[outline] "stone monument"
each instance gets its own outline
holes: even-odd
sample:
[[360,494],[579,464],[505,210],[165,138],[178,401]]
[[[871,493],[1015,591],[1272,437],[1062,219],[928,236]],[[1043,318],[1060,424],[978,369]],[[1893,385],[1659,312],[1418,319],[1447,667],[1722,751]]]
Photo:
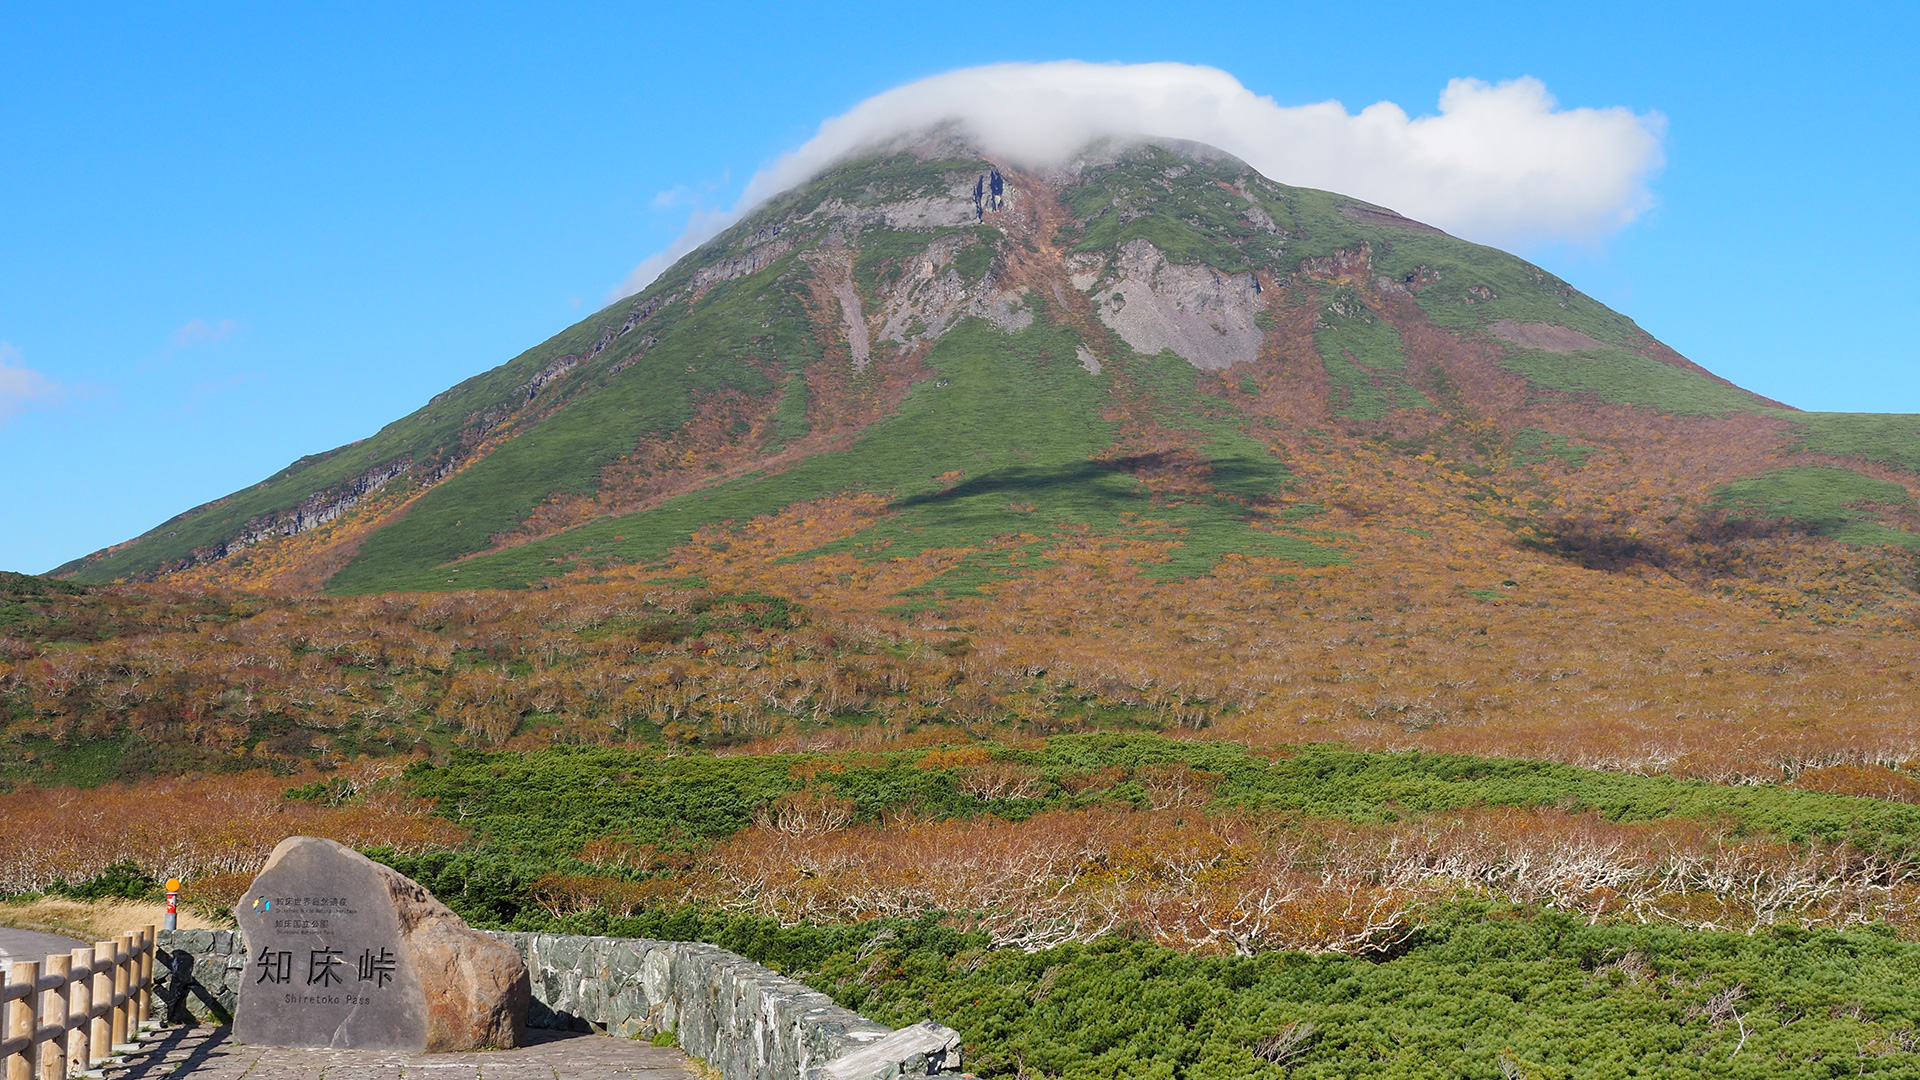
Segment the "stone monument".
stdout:
[[331,840],[292,836],[278,845],[235,909],[249,952],[236,1008],[235,1038],[245,1044],[438,1052],[523,1045],[530,994],[527,970],[513,946],[474,930],[415,881]]

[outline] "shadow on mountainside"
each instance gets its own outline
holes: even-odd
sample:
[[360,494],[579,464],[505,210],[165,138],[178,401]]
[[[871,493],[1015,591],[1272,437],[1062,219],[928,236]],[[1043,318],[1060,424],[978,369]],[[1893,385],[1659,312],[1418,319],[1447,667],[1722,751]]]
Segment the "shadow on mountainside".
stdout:
[[[1201,468],[1215,494],[1248,490],[1272,478],[1272,467],[1238,458],[1197,458],[1167,451],[1088,461],[1060,466],[1014,466],[990,471],[941,490],[895,499],[891,506],[900,511],[943,506],[984,497],[1031,498],[1063,497],[1072,502],[1097,503],[1109,514],[1141,510],[1153,504],[1154,492],[1140,481],[1142,477]],[[1247,508],[1239,508],[1240,516],[1248,516]]]

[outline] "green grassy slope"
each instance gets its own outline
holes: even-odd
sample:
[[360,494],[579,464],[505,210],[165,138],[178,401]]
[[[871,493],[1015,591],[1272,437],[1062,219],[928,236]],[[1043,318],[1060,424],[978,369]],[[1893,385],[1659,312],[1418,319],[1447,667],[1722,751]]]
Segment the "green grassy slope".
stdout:
[[[592,494],[605,466],[633,451],[642,438],[670,434],[691,418],[698,399],[731,388],[757,399],[778,393],[772,408],[777,424],[769,450],[780,448],[806,432],[807,386],[795,376],[821,357],[821,346],[803,301],[810,272],[800,255],[821,240],[792,227],[791,220],[832,200],[861,206],[943,192],[986,166],[969,158],[919,161],[904,155],[839,169],[789,193],[680,263],[642,294],[642,300],[675,294],[700,267],[741,252],[776,222],[783,222],[794,249],[757,273],[719,283],[687,304],[671,303],[647,327],[657,340],[638,361],[614,374],[612,358],[579,382],[577,399],[421,498],[403,519],[369,538],[353,561],[329,582],[329,590],[346,593],[467,584],[487,571],[467,568],[454,584],[432,568],[488,547],[493,536],[521,523],[537,503],[555,494]],[[874,229],[871,250],[863,245],[855,271],[869,278],[922,250],[942,233]],[[974,229],[959,260],[974,270],[1000,235],[993,229]]]
[[[779,389],[753,361],[761,357],[780,359],[817,356],[817,344],[791,330],[804,324],[780,300],[792,300],[792,289],[781,287],[801,269],[788,258],[763,271],[716,288],[702,305],[667,325],[658,345],[625,370],[604,378],[594,390],[421,497],[403,519],[369,537],[356,558],[329,583],[336,592],[371,591],[487,546],[493,535],[518,525],[542,499],[559,492],[591,493],[605,465],[632,451],[641,438],[673,431],[691,418],[695,396],[731,388],[759,398]],[[768,326],[782,327],[785,334],[769,333]]]
[[1801,440],[1798,449],[1844,457],[1856,457],[1920,473],[1920,414],[1790,413],[1785,415],[1792,423]]
[[1399,332],[1392,324],[1369,313],[1351,289],[1339,289],[1327,298],[1313,337],[1330,380],[1334,415],[1362,419],[1379,419],[1395,408],[1429,408],[1433,405],[1423,393],[1406,382],[1406,361]]
[[[897,516],[837,547],[898,554],[937,548],[976,546],[1004,534],[1044,534],[1079,523],[1110,531],[1133,527],[1124,514],[1162,521],[1208,553],[1206,567],[1225,550],[1252,551],[1313,562],[1339,559],[1338,553],[1301,538],[1260,531],[1246,525],[1247,507],[1220,498],[1157,506],[1121,462],[1093,459],[1113,442],[1117,429],[1100,415],[1109,398],[1111,376],[1088,374],[1076,360],[1077,333],[1038,321],[1023,331],[1008,335],[979,320],[964,323],[937,342],[925,361],[939,376],[916,385],[896,415],[873,426],[849,450],[821,452],[783,473],[743,478],[670,500],[659,508],[585,525],[546,540],[464,562],[453,568],[394,573],[372,586],[391,590],[522,586],[584,560],[589,564],[648,561],[679,545],[702,525],[772,513],[797,502],[849,492],[882,492],[894,497]],[[1263,447],[1235,444],[1220,466],[1233,480],[1277,490],[1285,474]],[[331,588],[350,592],[365,580],[335,578]],[[950,488],[937,478],[955,470],[965,476]],[[1191,370],[1182,361],[1171,373],[1191,381]]]
[[1752,393],[1625,349],[1610,348],[1559,354],[1514,346],[1506,348],[1501,363],[1540,387],[1576,394],[1590,394],[1608,403],[1651,406],[1663,412],[1685,415],[1705,415],[1733,412],[1759,413],[1775,410]]
[[1246,199],[1226,188],[1248,174],[1245,165],[1230,159],[1196,161],[1159,147],[1147,146],[1129,152],[1110,168],[1094,170],[1066,194],[1066,204],[1080,222],[1077,252],[1113,252],[1136,238],[1149,241],[1175,263],[1206,264],[1231,273],[1243,273],[1278,262],[1287,247],[1283,233],[1264,229],[1246,218]]
[[1915,502],[1904,486],[1840,468],[1794,467],[1730,483],[1719,494],[1720,503],[1735,517],[1784,520],[1810,533],[1861,546],[1894,545],[1920,548],[1920,536],[1878,522],[1873,509],[1876,504],[1894,508],[1911,508]]

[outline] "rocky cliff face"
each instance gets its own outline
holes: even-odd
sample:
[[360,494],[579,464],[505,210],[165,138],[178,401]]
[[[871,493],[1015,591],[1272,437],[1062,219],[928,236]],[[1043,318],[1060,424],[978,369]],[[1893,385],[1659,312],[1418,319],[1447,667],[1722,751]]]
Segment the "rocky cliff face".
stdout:
[[344,486],[311,495],[293,510],[252,519],[232,538],[194,551],[190,565],[216,561],[249,546],[278,538],[294,536],[332,522],[356,507],[367,497],[383,489],[392,481],[411,472],[414,465],[409,459],[384,464],[358,476]]
[[1078,274],[1075,281],[1093,275],[1095,279],[1082,287],[1093,293],[1100,320],[1120,335],[1135,351],[1147,356],[1169,349],[1201,370],[1221,370],[1236,364],[1257,361],[1264,336],[1256,321],[1262,308],[1260,283],[1252,273],[1229,275],[1206,265],[1175,265],[1146,238],[1128,241],[1100,275]]

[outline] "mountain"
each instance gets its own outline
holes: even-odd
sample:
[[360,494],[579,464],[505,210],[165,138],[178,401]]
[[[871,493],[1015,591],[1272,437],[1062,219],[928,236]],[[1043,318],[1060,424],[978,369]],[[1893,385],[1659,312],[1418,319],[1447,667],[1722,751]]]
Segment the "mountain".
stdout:
[[197,907],[229,911],[260,858],[291,830],[349,840],[409,874],[480,926],[716,942],[791,972],[887,1024],[934,1015],[968,1033],[969,1066],[983,1076],[1588,1075],[1599,1060],[1659,1076],[1741,1058],[1755,1075],[1912,1071],[1920,943],[1920,750],[1913,733],[1920,417],[1803,413],[1726,383],[1540,268],[1360,201],[1277,184],[1204,146],[1094,146],[1055,171],[1025,171],[937,138],[850,161],[769,203],[648,287],[381,430],[62,569],[71,581],[0,573],[0,879],[15,895],[179,873]]
[[[844,163],[765,205],[651,284],[359,442],[300,460],[269,479],[55,571],[86,583],[159,578],[347,594],[507,587],[698,570],[732,547],[751,547],[767,581],[806,565],[860,575],[879,608],[905,614],[944,607],[1055,565],[1062,538],[1124,546],[1130,574],[1146,584],[1204,578],[1230,558],[1281,575],[1373,559],[1355,527],[1469,521],[1476,545],[1610,571],[1665,574],[1707,594],[1757,597],[1779,609],[1908,617],[1919,532],[1920,417],[1804,413],[1746,391],[1688,361],[1623,317],[1533,265],[1353,198],[1273,183],[1236,159],[1197,144],[1094,145],[1057,170],[1025,173],[951,138],[934,138]],[[1461,570],[1459,587],[1492,598],[1512,586]]]

